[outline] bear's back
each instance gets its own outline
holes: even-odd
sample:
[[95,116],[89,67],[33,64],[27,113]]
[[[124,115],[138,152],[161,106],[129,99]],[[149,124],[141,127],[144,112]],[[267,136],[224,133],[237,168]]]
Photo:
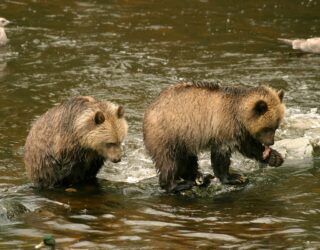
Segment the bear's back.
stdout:
[[198,83],[181,83],[170,87],[162,91],[158,97],[152,102],[145,112],[144,121],[144,136],[146,144],[151,144],[154,148],[157,144],[162,143],[167,144],[171,141],[180,141],[188,146],[190,150],[196,152],[203,148],[205,148],[209,145],[212,138],[219,140],[220,137],[224,141],[233,140],[235,125],[235,115],[234,104],[238,102],[240,96],[246,92],[242,89],[224,88],[219,85],[209,83],[202,82]]

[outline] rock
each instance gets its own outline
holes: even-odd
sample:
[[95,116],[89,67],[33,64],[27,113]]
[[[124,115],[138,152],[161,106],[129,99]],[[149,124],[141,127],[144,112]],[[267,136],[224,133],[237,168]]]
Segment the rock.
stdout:
[[285,139],[278,141],[276,141],[273,147],[273,148],[277,150],[287,159],[300,159],[309,158],[313,156],[313,152],[314,150],[312,145],[309,139],[308,138],[300,137],[302,138],[289,139]]
[[318,138],[314,138],[310,139],[310,142],[313,148],[313,156],[320,156],[320,135]]
[[30,212],[30,210],[23,205],[23,204],[18,201],[10,199],[3,199],[1,200],[0,201],[0,222],[2,221],[7,222],[12,221],[16,219],[20,216],[28,212]]
[[278,150],[285,158],[290,159],[300,159],[309,158],[313,156],[320,156],[320,115],[317,108],[312,108],[309,112],[305,113],[298,109],[288,109],[286,116],[280,130],[278,132],[278,137],[276,137],[280,140],[275,142],[274,148]]

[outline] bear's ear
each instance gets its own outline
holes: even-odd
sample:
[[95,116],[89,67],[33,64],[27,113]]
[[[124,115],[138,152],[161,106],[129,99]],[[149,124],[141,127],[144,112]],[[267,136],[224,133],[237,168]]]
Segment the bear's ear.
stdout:
[[257,101],[254,107],[254,111],[256,115],[262,115],[267,112],[268,108],[268,106],[266,102],[262,100],[258,100],[260,101]]
[[284,91],[283,90],[279,90],[277,93],[279,97],[281,103],[283,101],[284,93]]
[[95,119],[94,117],[95,122],[97,125],[101,124],[105,121],[105,117],[103,113],[101,111],[97,111],[95,115]]
[[122,118],[124,115],[124,110],[123,106],[119,106],[117,110],[117,116],[118,118]]

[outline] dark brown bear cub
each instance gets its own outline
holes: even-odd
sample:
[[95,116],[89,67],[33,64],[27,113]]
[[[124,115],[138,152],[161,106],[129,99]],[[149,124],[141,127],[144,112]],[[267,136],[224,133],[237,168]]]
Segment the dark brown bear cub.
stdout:
[[119,162],[121,158],[121,144],[127,133],[127,123],[124,117],[124,109],[110,102],[105,102],[99,101],[89,96],[80,96],[71,99],[51,109],[37,119],[34,123],[30,131],[25,144],[24,153],[24,160],[28,176],[33,182],[36,187],[43,188],[80,183],[94,178],[106,159],[115,162]]
[[[263,86],[251,88],[235,87],[222,87],[216,84],[206,83],[181,83],[163,90],[160,94],[147,109],[144,116],[143,130],[146,149],[151,156],[159,173],[160,186],[170,192],[175,192],[192,187],[198,174],[198,161],[197,154],[204,149],[211,149],[211,161],[215,176],[219,178],[222,183],[229,184],[241,184],[245,182],[245,178],[238,174],[229,174],[230,158],[232,153],[237,150],[245,156],[273,166],[280,166],[283,162],[282,156],[276,151],[268,147],[274,144],[274,138],[275,132],[283,118],[285,109],[282,101],[284,94],[283,90],[278,92],[268,87]],[[181,179],[185,180],[178,184]]]

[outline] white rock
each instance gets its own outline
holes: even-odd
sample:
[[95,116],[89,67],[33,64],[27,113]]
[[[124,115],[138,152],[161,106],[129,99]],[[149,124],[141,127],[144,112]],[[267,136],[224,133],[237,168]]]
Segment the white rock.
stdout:
[[305,135],[308,139],[309,138],[311,144],[313,148],[313,155],[316,156],[320,156],[320,128],[317,128],[306,132]]
[[279,141],[276,141],[273,147],[275,149],[281,153],[286,159],[301,159],[308,158],[312,157],[313,151],[313,147],[309,139],[305,138],[301,137],[303,138],[288,139],[284,139]]

